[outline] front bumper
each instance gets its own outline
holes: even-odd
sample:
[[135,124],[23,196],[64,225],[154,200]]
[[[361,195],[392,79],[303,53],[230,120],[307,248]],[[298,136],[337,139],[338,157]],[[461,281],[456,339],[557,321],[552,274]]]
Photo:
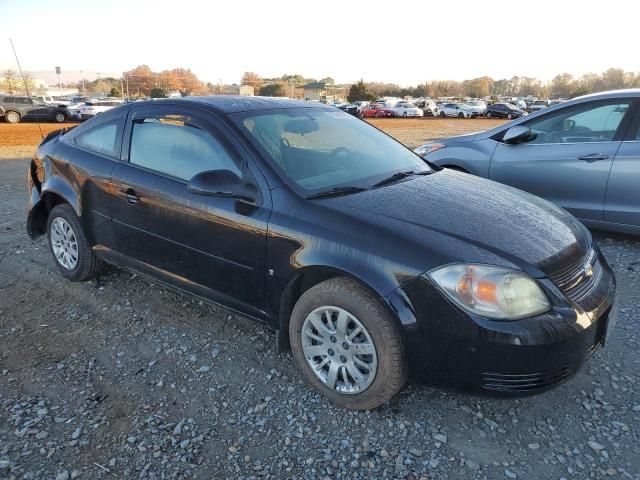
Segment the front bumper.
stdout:
[[552,303],[551,311],[534,317],[513,321],[496,321],[467,314],[450,302],[428,278],[420,277],[412,280],[386,298],[403,323],[411,371],[414,377],[433,384],[492,395],[523,395],[543,391],[567,379],[579,370],[582,366],[605,341],[607,330],[612,321],[615,289],[615,279],[604,259],[600,256],[603,272],[592,294],[577,304],[570,299],[549,279],[538,280]]

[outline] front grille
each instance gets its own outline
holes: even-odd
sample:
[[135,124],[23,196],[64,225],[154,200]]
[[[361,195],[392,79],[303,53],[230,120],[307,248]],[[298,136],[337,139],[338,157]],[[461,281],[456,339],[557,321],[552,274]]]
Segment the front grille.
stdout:
[[486,372],[482,373],[482,388],[486,390],[500,392],[526,392],[546,388],[562,381],[569,377],[572,373],[568,366],[549,371],[526,374],[511,374],[496,372]]
[[578,303],[585,299],[598,285],[601,279],[603,272],[603,267],[596,250],[591,248],[585,257],[582,258],[577,262],[555,273],[550,275],[551,280],[574,302]]

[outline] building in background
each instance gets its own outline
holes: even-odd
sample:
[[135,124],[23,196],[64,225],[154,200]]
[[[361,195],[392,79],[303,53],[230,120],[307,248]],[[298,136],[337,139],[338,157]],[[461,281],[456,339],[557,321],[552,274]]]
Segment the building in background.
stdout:
[[325,103],[341,102],[344,98],[344,89],[345,88],[333,85],[329,85],[321,82],[311,82],[303,86],[304,92],[304,99],[308,101],[315,101]]
[[231,85],[224,85],[223,88],[222,94],[227,95],[253,96],[254,96],[254,86],[233,84]]

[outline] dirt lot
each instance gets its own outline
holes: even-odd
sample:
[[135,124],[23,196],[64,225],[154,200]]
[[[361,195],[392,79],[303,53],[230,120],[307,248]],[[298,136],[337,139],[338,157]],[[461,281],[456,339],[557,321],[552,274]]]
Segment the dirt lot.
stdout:
[[446,137],[491,129],[504,123],[505,120],[480,118],[470,119],[447,118],[443,119],[436,117],[425,117],[417,119],[390,118],[388,119],[367,119],[368,122],[383,130],[394,137],[399,141],[411,148],[415,148],[426,142]]
[[[303,383],[290,355],[274,355],[275,336],[264,327],[221,308],[211,307],[124,271],[113,269],[97,282],[71,283],[58,276],[44,239],[29,241],[24,229],[25,197],[23,182],[27,159],[0,160],[0,479],[64,479],[79,478],[323,479],[390,478],[427,479],[640,479],[640,243],[636,238],[603,234],[595,235],[617,275],[620,315],[609,346],[597,352],[586,369],[556,389],[532,398],[505,400],[477,398],[410,383],[389,405],[371,412],[351,412],[335,408]],[[379,120],[386,127],[417,125],[407,137],[418,143],[432,135],[438,120]],[[454,126],[481,125],[481,120],[451,121]],[[6,155],[28,147],[6,147],[0,154]]]

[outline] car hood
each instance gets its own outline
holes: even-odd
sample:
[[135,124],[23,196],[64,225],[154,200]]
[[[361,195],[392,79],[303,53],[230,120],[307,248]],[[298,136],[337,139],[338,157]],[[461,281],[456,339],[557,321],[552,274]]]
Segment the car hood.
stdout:
[[437,143],[441,143],[446,144],[467,142],[475,140],[479,134],[484,132],[476,132],[451,137],[445,138],[447,139],[438,140]]
[[488,262],[520,268],[534,276],[542,276],[557,272],[586,255],[591,245],[591,235],[581,223],[567,212],[544,200],[522,191],[481,178],[462,173],[444,170],[429,175],[352,195],[326,199],[327,204],[361,220],[385,229],[409,249],[419,244],[421,252],[417,254],[428,263],[429,255],[437,253],[438,262]]

